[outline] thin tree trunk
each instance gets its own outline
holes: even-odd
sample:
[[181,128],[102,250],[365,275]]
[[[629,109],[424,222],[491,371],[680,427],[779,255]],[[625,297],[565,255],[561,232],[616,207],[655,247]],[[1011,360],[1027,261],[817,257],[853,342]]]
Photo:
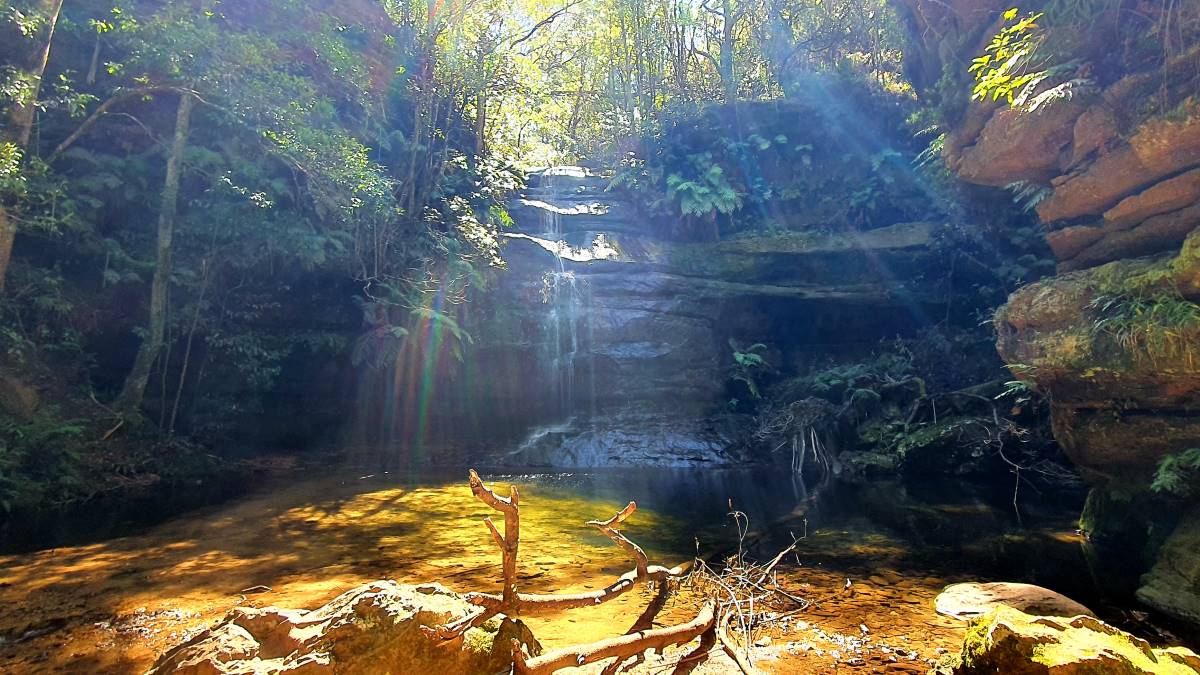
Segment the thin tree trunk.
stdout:
[[195,335],[197,330],[210,277],[208,262],[206,258],[202,263],[202,283],[189,329],[177,386],[166,432],[170,436],[174,436],[176,419],[189,367]]
[[187,146],[190,118],[196,99],[190,94],[182,94],[178,106],[174,138],[168,158],[157,231],[156,266],[152,281],[147,334],[140,347],[134,363],[114,407],[124,414],[131,416],[140,409],[149,375],[163,343],[168,292],[170,283],[172,243],[180,180],[182,156]]
[[[17,71],[29,79],[31,87],[26,100],[18,101],[9,107],[7,118],[0,128],[0,143],[11,143],[24,152],[29,145],[41,82],[49,56],[50,48],[63,0],[41,0],[32,8],[42,14],[45,20],[41,34],[35,37],[28,49],[21,49],[26,45],[10,44],[3,51]],[[0,293],[3,293],[17,228],[16,222],[4,204],[0,203]],[[7,40],[12,38],[9,31],[4,36]],[[8,53],[15,48],[15,53]]]
[[485,138],[487,119],[487,94],[486,89],[480,91],[476,98],[475,133],[476,137],[475,142],[475,156],[482,157],[486,149]]
[[4,292],[4,287],[8,266],[11,259],[12,250],[16,232],[16,224],[9,215],[3,204],[0,204],[0,294]]
[[33,43],[28,50],[20,50],[25,58],[15,64],[21,74],[29,78],[31,88],[25,100],[18,101],[9,108],[7,121],[10,131],[4,135],[23,149],[28,147],[33,125],[42,77],[48,61],[52,39],[64,0],[41,0],[32,8],[44,18],[42,33],[33,38]]
[[99,59],[101,48],[101,34],[97,32],[95,40],[89,68],[86,78],[86,82],[90,85],[95,84],[97,76]]
[[731,0],[723,0],[722,6],[723,10],[723,20],[720,50],[720,75],[724,89],[726,103],[735,103],[737,98],[737,83],[735,76],[734,31],[739,17],[735,12]]

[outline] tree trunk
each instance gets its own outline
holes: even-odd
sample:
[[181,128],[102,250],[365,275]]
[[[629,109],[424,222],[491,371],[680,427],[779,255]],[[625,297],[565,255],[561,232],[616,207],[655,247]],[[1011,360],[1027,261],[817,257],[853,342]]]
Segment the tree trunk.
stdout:
[[476,111],[474,127],[476,136],[475,141],[475,149],[474,154],[478,157],[482,157],[486,149],[485,137],[487,120],[487,93],[485,88],[479,92],[476,98]]
[[168,293],[170,283],[172,243],[180,180],[182,156],[187,146],[190,118],[196,100],[189,92],[181,95],[177,113],[175,132],[168,158],[157,231],[156,266],[152,281],[147,334],[140,347],[132,367],[114,407],[123,414],[131,417],[140,408],[149,376],[163,343]]
[[[19,75],[29,78],[31,87],[25,100],[14,102],[8,109],[5,122],[0,128],[0,143],[13,143],[22,151],[28,149],[42,77],[48,60],[51,42],[64,0],[37,0],[32,9],[42,15],[45,19],[42,30],[32,38],[32,45],[12,41],[3,51],[4,60],[13,66]],[[8,212],[6,205],[0,203],[0,293],[3,293],[17,227],[16,222]],[[10,41],[20,39],[11,35],[12,31],[6,31],[3,37]]]
[[736,102],[737,96],[737,82],[735,78],[734,56],[734,40],[736,23],[738,19],[731,0],[723,0],[722,6],[723,12],[723,21],[720,51],[720,77],[724,86],[725,102],[730,104]]
[[7,269],[10,261],[16,230],[16,224],[9,215],[3,204],[0,204],[0,295],[4,290]]
[[31,38],[31,44],[9,46],[16,48],[15,58],[10,63],[15,66],[19,74],[29,78],[31,88],[25,100],[18,101],[9,108],[8,113],[6,140],[13,142],[23,149],[28,148],[42,77],[48,60],[51,43],[60,11],[64,0],[38,0],[31,9],[45,19],[41,31]]

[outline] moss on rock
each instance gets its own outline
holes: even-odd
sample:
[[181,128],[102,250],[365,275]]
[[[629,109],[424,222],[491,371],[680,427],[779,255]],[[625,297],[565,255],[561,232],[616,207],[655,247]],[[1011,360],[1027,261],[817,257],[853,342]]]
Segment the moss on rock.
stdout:
[[941,670],[959,675],[1003,673],[1009,675],[1193,675],[1200,671],[1200,657],[1181,646],[1155,650],[1145,641],[1089,616],[1078,616],[1071,618],[1034,616],[1000,604],[992,612],[971,620],[961,653]]

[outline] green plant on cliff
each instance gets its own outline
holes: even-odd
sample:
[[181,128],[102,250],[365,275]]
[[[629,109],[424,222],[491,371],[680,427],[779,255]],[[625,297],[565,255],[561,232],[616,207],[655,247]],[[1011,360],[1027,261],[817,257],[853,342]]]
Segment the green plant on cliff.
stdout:
[[1012,202],[1021,207],[1024,212],[1031,212],[1040,203],[1050,196],[1053,191],[1051,187],[1034,181],[1023,180],[1010,183],[1004,187],[1013,194]]
[[1194,359],[1196,339],[1200,332],[1200,306],[1184,298],[1177,293],[1160,292],[1151,295],[1123,294],[1097,296],[1089,305],[1096,317],[1091,328],[1094,337],[1105,336],[1113,340],[1121,349],[1137,358],[1144,357],[1153,361],[1161,358],[1180,357],[1187,359],[1189,363]]
[[1036,22],[1045,15],[1041,12],[1027,14],[1018,18],[1019,9],[1014,7],[1004,13],[1005,25],[992,39],[984,54],[974,59],[968,71],[974,74],[975,84],[972,94],[974,100],[980,101],[1005,99],[1010,105],[1026,94],[1049,75],[1044,59],[1038,57],[1038,51],[1045,38]]
[[731,338],[729,342],[732,352],[733,363],[730,373],[730,377],[733,381],[742,383],[755,399],[762,398],[758,382],[760,377],[770,370],[770,365],[762,353],[768,348],[765,344],[755,343],[743,348],[737,340]]
[[1200,448],[1192,448],[1181,452],[1170,454],[1162,458],[1158,466],[1151,488],[1155,492],[1185,498],[1195,496],[1197,483],[1200,479]]
[[712,153],[700,153],[688,157],[688,163],[692,171],[683,173],[671,173],[666,177],[667,194],[668,198],[677,201],[680,213],[686,216],[713,216],[718,213],[730,214],[742,205],[742,197],[729,181],[723,168],[714,162]]

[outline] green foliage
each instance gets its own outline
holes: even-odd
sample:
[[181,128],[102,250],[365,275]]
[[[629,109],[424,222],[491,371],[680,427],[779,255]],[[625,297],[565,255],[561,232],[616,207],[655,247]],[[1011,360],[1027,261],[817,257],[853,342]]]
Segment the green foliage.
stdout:
[[1049,186],[1033,181],[1016,181],[1005,186],[1013,195],[1012,200],[1026,212],[1031,212],[1043,201],[1053,193],[1053,189]]
[[[809,397],[818,397],[836,404],[853,404],[857,396],[858,403],[870,403],[877,400],[879,391],[887,386],[910,381],[918,391],[924,392],[924,382],[913,379],[912,355],[902,350],[885,352],[868,359],[832,365],[786,383],[781,394],[784,398],[798,400]],[[863,392],[873,392],[875,397]]]
[[759,386],[759,379],[770,370],[770,365],[762,353],[768,349],[764,343],[755,343],[743,348],[738,341],[731,338],[729,342],[732,354],[733,362],[730,372],[730,379],[743,384],[755,400],[762,397]]
[[49,412],[43,412],[31,421],[0,421],[0,508],[5,511],[46,501],[61,501],[77,493],[85,485],[79,462],[85,428],[81,420],[64,420]]
[[1153,361],[1174,357],[1185,358],[1190,362],[1194,359],[1197,336],[1200,336],[1200,306],[1175,293],[1161,292],[1148,295],[1128,293],[1098,296],[1088,305],[1095,317],[1091,329],[1094,336],[1110,338],[1120,349],[1136,358],[1147,358]]
[[1176,497],[1187,498],[1200,494],[1196,484],[1200,481],[1200,448],[1193,448],[1178,453],[1168,454],[1161,459],[1156,471],[1151,487],[1152,491]]
[[688,163],[693,171],[687,176],[676,173],[669,174],[666,179],[667,197],[677,202],[680,213],[686,216],[712,216],[718,213],[730,214],[742,205],[742,198],[729,182],[722,167],[713,163],[712,153],[700,153],[687,157]]
[[[888,123],[902,123],[895,107],[854,86],[828,78],[813,82],[813,98],[768,105],[743,104],[667,110],[661,114],[662,128],[644,139],[640,152],[625,157],[611,184],[613,189],[626,191],[644,204],[649,212],[679,225],[670,235],[696,239],[785,230],[867,229],[931,217],[927,186],[912,171],[906,137],[889,134]],[[869,133],[851,129],[833,119],[851,109],[879,125]]]
[[979,101],[1004,99],[1012,105],[1018,97],[1025,97],[1029,91],[1048,76],[1043,63],[1038,57],[1038,51],[1044,40],[1037,21],[1045,15],[1041,12],[1031,13],[1018,17],[1019,9],[1013,8],[1004,13],[1005,26],[992,38],[983,55],[974,59],[968,71],[974,74],[975,84],[971,97]]

